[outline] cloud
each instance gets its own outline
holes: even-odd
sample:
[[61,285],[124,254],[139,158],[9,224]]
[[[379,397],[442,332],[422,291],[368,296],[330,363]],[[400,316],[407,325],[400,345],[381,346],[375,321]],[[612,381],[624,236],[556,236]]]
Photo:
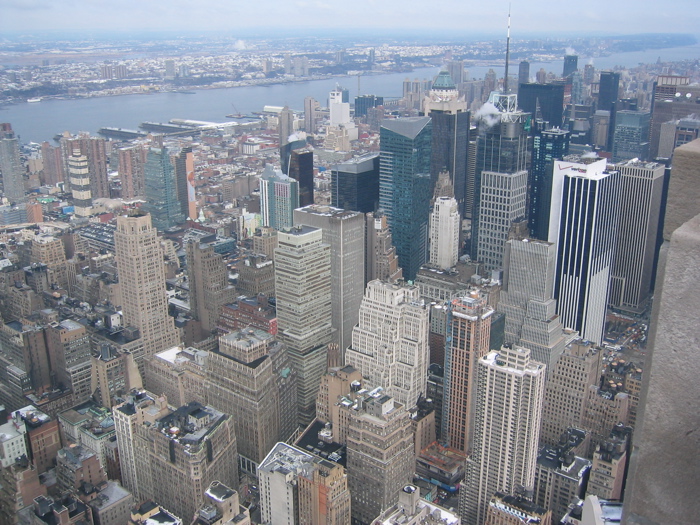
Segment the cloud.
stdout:
[[500,122],[501,119],[500,112],[496,106],[490,102],[486,102],[474,113],[474,118],[484,123],[487,127],[491,127]]

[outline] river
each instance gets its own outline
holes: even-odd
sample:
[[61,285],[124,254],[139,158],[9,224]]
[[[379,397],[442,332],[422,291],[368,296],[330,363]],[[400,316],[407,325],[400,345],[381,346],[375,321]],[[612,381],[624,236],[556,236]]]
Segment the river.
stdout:
[[[246,86],[233,88],[198,90],[193,94],[173,93],[157,93],[146,95],[129,95],[66,100],[47,100],[37,103],[21,103],[0,108],[0,122],[10,122],[22,142],[52,141],[53,136],[66,130],[75,133],[82,131],[96,132],[100,127],[118,127],[135,130],[144,121],[166,122],[174,118],[221,122],[226,120],[225,114],[260,112],[264,105],[288,106],[293,109],[302,110],[304,97],[313,96],[324,106],[327,102],[328,93],[338,84],[349,89],[351,100],[358,94],[358,77],[342,77],[329,79],[262,86]],[[658,60],[669,61],[700,58],[700,44],[690,46],[615,54],[591,60],[597,69],[609,69],[617,66],[634,67],[642,63],[652,63]],[[412,72],[362,76],[360,80],[361,94],[373,94],[389,98],[402,96],[402,81],[406,78],[432,78],[439,72],[439,68],[424,68]],[[540,68],[557,73],[562,71],[563,59],[545,63],[531,62],[530,69],[532,77]],[[489,66],[468,67],[470,78],[483,79]],[[579,68],[589,62],[588,58],[579,56]],[[517,74],[517,65],[511,64],[511,74]],[[500,76],[504,73],[495,68]]]

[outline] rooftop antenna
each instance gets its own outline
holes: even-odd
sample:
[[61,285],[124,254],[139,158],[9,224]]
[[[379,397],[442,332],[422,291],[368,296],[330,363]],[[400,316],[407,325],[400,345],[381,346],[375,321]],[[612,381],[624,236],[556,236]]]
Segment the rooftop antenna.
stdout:
[[509,53],[510,33],[511,13],[510,15],[511,8],[511,4],[509,3],[508,19],[507,32],[507,41],[506,52],[505,69],[504,86],[503,93],[508,95],[508,82],[509,60]]

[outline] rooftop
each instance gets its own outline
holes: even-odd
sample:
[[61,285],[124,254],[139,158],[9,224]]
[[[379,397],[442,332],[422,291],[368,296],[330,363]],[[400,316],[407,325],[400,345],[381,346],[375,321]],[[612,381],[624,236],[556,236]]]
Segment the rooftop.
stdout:
[[185,445],[200,444],[208,434],[212,432],[227,416],[211,407],[203,405],[197,402],[190,402],[158,420],[156,424],[159,429],[171,439]]

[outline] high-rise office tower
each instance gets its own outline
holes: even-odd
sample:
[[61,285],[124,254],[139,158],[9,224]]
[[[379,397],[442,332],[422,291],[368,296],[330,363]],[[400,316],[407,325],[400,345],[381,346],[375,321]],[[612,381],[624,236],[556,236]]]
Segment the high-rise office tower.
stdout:
[[528,349],[504,344],[500,351],[493,351],[478,360],[477,366],[474,408],[474,438],[472,454],[468,461],[459,501],[460,514],[466,524],[483,524],[490,499],[496,491],[511,494],[521,489],[533,490],[538,447],[539,427],[545,383],[545,365],[532,359]]
[[394,282],[402,278],[402,270],[399,266],[396,248],[392,242],[392,238],[385,215],[376,213],[367,213],[366,218],[365,276],[365,285],[369,282],[376,279],[389,282]]
[[432,266],[443,269],[453,268],[458,262],[460,244],[461,218],[457,202],[454,196],[453,189],[446,172],[441,172],[436,193],[430,218],[430,256],[429,261]]
[[260,179],[260,192],[261,212],[264,226],[269,226],[279,230],[287,229],[293,227],[293,210],[299,206],[299,183],[268,164]]
[[41,156],[44,164],[43,171],[43,180],[46,185],[54,186],[65,179],[65,171],[60,147],[54,147],[48,142],[43,142],[41,146]]
[[609,111],[612,111],[613,104],[618,100],[620,74],[612,71],[602,71],[600,74],[600,81],[599,88],[597,109]]
[[55,325],[48,326],[45,330],[46,344],[52,371],[56,382],[72,390],[74,403],[81,403],[89,399],[92,395],[91,386],[91,348],[89,335],[84,325],[72,320],[66,319]]
[[289,139],[294,130],[294,115],[286,104],[280,112],[278,118],[279,146],[289,143]]
[[555,161],[549,234],[548,242],[556,243],[558,252],[555,286],[555,296],[563,326],[577,330],[585,339],[598,343],[603,341],[609,282],[614,256],[619,213],[620,175],[617,171],[608,170],[604,159],[571,155],[562,160]]
[[177,196],[180,206],[180,210],[185,219],[189,219],[193,220],[197,218],[195,187],[194,158],[192,148],[189,146],[183,148],[174,158],[175,175],[177,190]]
[[314,203],[314,156],[313,151],[307,148],[298,148],[290,150],[289,165],[288,175],[299,183],[299,205],[304,206],[309,205]]
[[106,142],[104,138],[98,137],[91,137],[86,133],[80,133],[77,137],[62,139],[61,143],[66,160],[72,154],[75,149],[79,149],[82,155],[85,155],[88,159],[92,198],[110,198],[110,191],[108,175],[108,159],[106,151]]
[[92,206],[92,194],[90,188],[90,182],[88,162],[86,155],[81,155],[79,150],[74,150],[73,154],[68,158],[68,165],[70,186],[76,215],[80,217],[85,217],[90,215]]
[[563,350],[566,342],[560,318],[556,313],[556,302],[553,298],[556,261],[556,247],[553,243],[528,239],[512,239],[506,242],[505,252],[503,285],[497,311],[505,313],[505,342],[530,349],[534,360],[547,365],[549,372]]
[[597,446],[593,456],[590,479],[586,491],[586,495],[595,495],[602,499],[619,501],[623,499],[626,474],[626,466],[629,460],[631,428],[620,424],[615,427],[605,441]]
[[374,108],[378,106],[383,106],[384,102],[384,98],[380,96],[370,95],[360,95],[355,98],[355,112],[354,114],[355,118],[366,117],[370,108]]
[[529,83],[530,81],[530,63],[527,61],[522,61],[519,63],[518,82],[518,87],[522,84]]
[[300,425],[305,426],[312,421],[315,413],[315,405],[320,379],[326,369],[327,346],[332,336],[331,284],[330,245],[323,243],[321,229],[305,226],[278,233],[279,244],[275,252],[275,287],[277,295],[278,339],[285,343],[293,366],[297,373],[299,416]]
[[350,105],[348,101],[344,100],[344,92],[339,87],[329,93],[329,98],[330,126],[337,126],[351,122],[350,113]]
[[421,301],[418,286],[405,286],[378,281],[372,281],[368,284],[359,312],[359,323],[352,332],[352,345],[347,350],[345,355],[346,363],[361,372],[369,388],[381,387],[391,396],[408,408],[414,407],[421,395],[425,396],[429,353],[428,339],[429,323],[429,307]]
[[137,197],[143,197],[145,194],[144,168],[148,152],[146,147],[138,146],[118,149],[118,172],[121,183],[121,195],[123,199],[133,199]]
[[377,209],[379,201],[379,154],[374,152],[350,159],[334,166],[331,171],[331,203],[334,207],[366,213],[372,212]]
[[554,160],[568,156],[570,132],[559,129],[546,129],[535,134],[533,142],[532,160],[530,168],[530,174],[528,204],[528,228],[532,237],[541,240],[547,240],[548,236],[552,189],[552,181],[554,165]]
[[364,293],[365,227],[365,216],[361,213],[327,206],[312,205],[294,210],[294,225],[304,225],[322,229],[322,241],[330,246],[331,288],[332,327],[334,332],[333,341],[338,344],[342,353],[351,344],[353,328],[358,323],[358,314]]
[[541,443],[554,446],[558,443],[561,435],[569,428],[582,428],[588,393],[591,386],[598,384],[602,365],[602,350],[589,342],[580,339],[568,344],[548,375],[542,410],[540,437]]
[[447,63],[447,71],[452,80],[454,84],[458,85],[466,81],[465,77],[464,62],[463,60],[452,60]]
[[615,112],[615,128],[613,140],[612,159],[613,162],[622,162],[636,158],[643,161],[648,160],[649,156],[649,138],[650,119],[651,115],[649,112],[641,111],[620,110]]
[[274,343],[272,335],[262,331],[247,328],[219,337],[219,352],[210,352],[207,358],[206,372],[209,401],[220,410],[228,410],[233,413],[246,415],[234,419],[233,423],[237,439],[242,470],[255,474],[255,466],[260,463],[268,452],[280,438],[280,393],[277,388],[269,348]]
[[528,135],[530,115],[517,110],[517,96],[492,93],[490,100],[491,105],[495,106],[494,113],[486,115],[481,120],[479,132],[476,142],[476,161],[474,183],[473,217],[472,226],[471,253],[472,259],[476,260],[479,244],[478,240],[481,202],[482,173],[486,171],[504,174],[514,174],[527,169]]
[[228,269],[220,254],[215,253],[213,246],[195,240],[186,243],[187,271],[189,290],[190,311],[194,319],[198,320],[201,324],[203,338],[207,337],[215,330],[221,307],[235,300],[235,288],[228,282]]
[[168,149],[164,147],[151,147],[147,154],[147,158],[144,168],[144,195],[145,199],[144,210],[151,214],[153,226],[160,230],[166,230],[185,221],[185,217],[182,213],[178,199],[174,168],[171,162]]
[[306,97],[304,100],[304,130],[309,134],[313,134],[316,132],[317,124],[317,112],[320,106],[318,102],[312,97]]
[[657,158],[672,158],[675,148],[688,143],[700,137],[700,118],[696,118],[688,117],[689,118],[675,119],[671,120],[662,124],[660,130],[660,136],[658,142],[658,153]]
[[502,267],[505,243],[514,222],[525,219],[526,213],[526,208],[528,173],[525,169],[517,172],[503,173],[488,171],[481,171],[481,181],[479,215],[477,238],[477,260],[484,263],[484,269],[488,272]]
[[385,121],[381,129],[380,138],[381,143],[380,162],[380,188],[379,203],[380,209],[386,215],[404,277],[410,280],[414,279],[421,265],[425,262],[427,255],[427,240],[430,197],[430,178],[432,125],[430,117],[412,117]]
[[564,107],[564,95],[565,87],[563,83],[549,83],[545,84],[537,83],[528,83],[519,86],[518,93],[518,105],[522,110],[531,114],[534,119],[541,119],[549,123],[551,127],[562,127]]
[[650,158],[654,159],[662,154],[659,150],[661,131],[661,126],[668,121],[685,118],[698,113],[698,100],[700,100],[700,87],[696,84],[691,85],[689,77],[681,76],[659,76],[654,84],[652,103],[652,110],[650,140]]
[[19,145],[18,140],[9,123],[0,123],[0,173],[2,177],[4,196],[11,202],[22,202],[25,198],[25,194],[23,176],[24,172],[19,154]]
[[238,465],[237,442],[231,416],[196,402],[192,402],[156,419],[152,425],[141,424],[136,426],[134,444],[140,496],[158,501],[166,501],[176,514],[183,516],[194,516],[201,503],[204,492],[214,480],[229,486],[238,486]]
[[261,516],[264,523],[323,525],[350,525],[350,496],[346,471],[341,465],[321,458],[291,445],[280,442],[275,445],[260,465],[257,472],[260,488],[260,504]]
[[612,71],[603,71],[600,73],[597,109],[599,110],[610,111],[610,117],[606,147],[606,151],[612,151],[616,121],[616,114],[619,89],[620,74]]
[[443,405],[441,438],[450,446],[466,453],[471,450],[473,409],[472,411],[476,381],[477,361],[488,353],[493,308],[487,305],[486,300],[475,293],[469,296],[452,300],[450,307],[447,332],[449,341],[446,345],[445,358]]
[[593,83],[595,76],[595,67],[591,64],[585,64],[584,69],[583,80],[586,85],[589,85]]
[[385,509],[397,503],[399,496],[399,491],[411,481],[415,468],[414,448],[410,417],[405,407],[388,396],[379,394],[376,398],[371,397],[364,402],[362,408],[350,414],[347,442],[347,458],[348,484],[352,498],[352,513],[353,523],[369,525]]
[[572,55],[568,54],[564,56],[564,63],[562,77],[566,79],[568,77],[573,73],[578,70],[578,55]]
[[165,274],[163,266],[163,252],[158,239],[156,229],[151,225],[151,215],[140,211],[133,211],[128,215],[118,217],[114,238],[117,266],[122,294],[122,311],[125,325],[137,328],[143,341],[143,355],[135,355],[136,360],[140,363],[142,359],[178,344],[179,338],[173,322],[168,313],[168,302],[165,286]]
[[425,97],[423,104],[423,113],[431,118],[432,126],[432,136],[430,170],[432,188],[434,188],[440,173],[444,171],[448,171],[454,190],[454,196],[458,203],[460,216],[464,216],[467,191],[467,159],[470,121],[470,117],[464,97],[460,97],[459,93],[452,79],[447,71],[441,71],[434,80],[432,88]]
[[662,209],[663,189],[666,170],[662,164],[636,161],[628,161],[612,166],[620,175],[620,213],[614,263],[611,271],[609,304],[613,307],[637,313],[645,307],[652,291],[660,214]]

